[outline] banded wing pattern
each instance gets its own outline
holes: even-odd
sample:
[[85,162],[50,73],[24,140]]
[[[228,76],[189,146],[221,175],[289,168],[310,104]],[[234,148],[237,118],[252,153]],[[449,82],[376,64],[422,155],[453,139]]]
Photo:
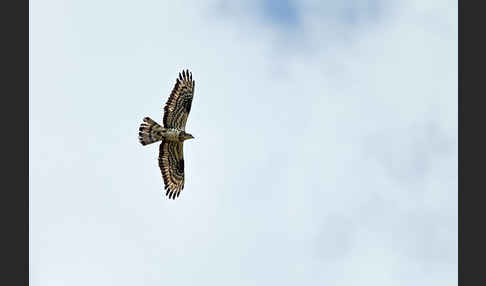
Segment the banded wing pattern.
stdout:
[[166,196],[168,195],[170,199],[174,199],[179,196],[184,187],[184,169],[183,146],[183,142],[171,141],[164,139],[160,145],[159,150],[159,166],[161,170],[165,186],[166,192]]
[[195,82],[192,79],[192,73],[186,70],[181,73],[180,72],[175,85],[164,108],[164,114],[163,121],[164,127],[169,128],[176,128],[181,130],[185,130],[185,127],[189,113],[190,112],[193,98]]

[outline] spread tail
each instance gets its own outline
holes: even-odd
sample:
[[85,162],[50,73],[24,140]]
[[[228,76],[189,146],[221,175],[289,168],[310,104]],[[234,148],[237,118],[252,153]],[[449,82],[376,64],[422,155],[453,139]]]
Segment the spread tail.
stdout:
[[145,117],[143,120],[143,124],[142,122],[139,129],[139,140],[142,145],[146,145],[149,144],[154,143],[163,139],[162,133],[164,133],[164,128],[149,117]]

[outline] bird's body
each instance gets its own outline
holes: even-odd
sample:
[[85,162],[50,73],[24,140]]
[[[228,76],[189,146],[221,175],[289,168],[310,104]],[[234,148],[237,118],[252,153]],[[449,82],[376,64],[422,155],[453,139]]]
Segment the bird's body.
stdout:
[[160,141],[164,139],[168,141],[178,142],[182,142],[188,139],[193,139],[192,135],[188,134],[183,130],[175,128],[166,128],[161,126],[150,118],[147,117],[143,119],[144,123],[141,124],[139,138],[142,145],[151,144]]
[[182,142],[187,139],[183,136],[185,136],[185,131],[177,129],[171,128],[170,128],[166,130],[166,134],[165,138],[170,141],[178,141]]
[[139,129],[139,140],[142,145],[151,144],[160,141],[162,141],[159,147],[159,156],[158,160],[166,190],[166,195],[173,199],[179,196],[184,187],[184,169],[183,146],[184,141],[195,137],[185,131],[186,121],[191,108],[194,91],[194,82],[192,79],[192,74],[186,70],[180,74],[164,108],[163,127],[149,117],[145,117]]

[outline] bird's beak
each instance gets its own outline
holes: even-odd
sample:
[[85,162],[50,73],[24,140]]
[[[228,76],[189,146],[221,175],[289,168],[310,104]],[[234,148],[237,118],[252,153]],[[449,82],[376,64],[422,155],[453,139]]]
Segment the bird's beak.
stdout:
[[195,139],[195,137],[191,135],[191,139]]

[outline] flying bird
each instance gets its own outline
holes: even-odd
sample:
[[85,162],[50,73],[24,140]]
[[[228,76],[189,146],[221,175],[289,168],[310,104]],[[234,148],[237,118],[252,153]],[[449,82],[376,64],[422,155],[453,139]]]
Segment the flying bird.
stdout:
[[143,146],[160,141],[158,162],[162,175],[167,196],[171,199],[176,199],[184,188],[184,167],[183,144],[185,140],[195,138],[184,130],[188,116],[190,112],[194,93],[195,82],[192,78],[192,73],[187,70],[180,72],[172,91],[164,108],[163,123],[163,127],[149,117],[145,117],[139,128],[139,141]]

